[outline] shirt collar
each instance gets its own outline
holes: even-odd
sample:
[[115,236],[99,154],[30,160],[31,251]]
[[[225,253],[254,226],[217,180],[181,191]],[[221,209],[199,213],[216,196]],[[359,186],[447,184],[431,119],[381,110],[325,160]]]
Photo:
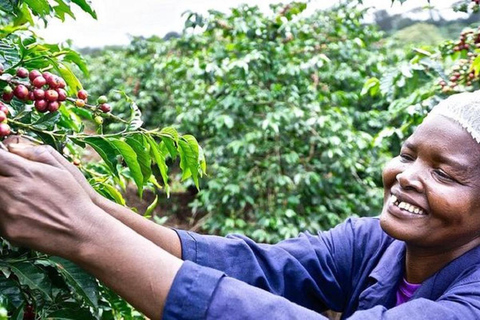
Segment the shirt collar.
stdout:
[[400,280],[402,279],[404,271],[405,249],[405,243],[402,241],[394,240],[386,250],[376,266],[368,276],[369,286],[359,295],[359,309],[363,310],[371,308],[377,305],[383,305],[388,308],[393,306],[395,303],[395,297],[396,289]]

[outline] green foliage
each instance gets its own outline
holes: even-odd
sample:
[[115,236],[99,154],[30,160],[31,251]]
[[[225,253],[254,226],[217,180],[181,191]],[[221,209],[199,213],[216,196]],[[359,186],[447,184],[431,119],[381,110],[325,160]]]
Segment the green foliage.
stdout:
[[[127,50],[108,51],[89,59],[94,71],[86,83],[96,84],[101,92],[106,92],[119,86],[139,103],[146,126],[155,126],[159,123],[171,123],[180,131],[192,133],[205,148],[206,157],[209,161],[208,175],[193,205],[193,213],[207,213],[203,227],[205,231],[222,234],[234,232],[246,233],[257,240],[272,242],[296,235],[299,231],[327,229],[350,215],[375,215],[379,213],[382,196],[381,169],[386,160],[397,153],[401,142],[415,127],[434,104],[452,92],[475,89],[476,83],[448,91],[437,84],[440,79],[448,79],[455,64],[467,57],[467,52],[453,53],[454,41],[435,47],[433,43],[406,49],[383,37],[375,28],[361,23],[364,12],[353,3],[309,15],[300,14],[305,7],[302,3],[274,6],[269,14],[262,13],[257,7],[242,6],[227,13],[212,11],[205,17],[191,12],[186,15],[185,29],[181,36],[164,41],[160,39],[136,39]],[[473,37],[469,37],[471,54],[475,53]],[[116,94],[112,91],[109,98],[114,99]]]
[[[139,103],[146,126],[155,126],[161,123],[171,123],[180,131],[192,133],[204,147],[210,164],[207,177],[193,206],[194,212],[202,211],[209,215],[203,229],[215,233],[241,232],[249,234],[258,240],[271,242],[296,235],[301,230],[316,230],[328,228],[351,215],[376,215],[381,205],[380,170],[385,158],[372,147],[373,136],[381,127],[377,110],[371,108],[372,100],[360,95],[365,80],[371,77],[381,77],[384,64],[393,63],[395,55],[389,57],[381,43],[382,35],[374,27],[361,24],[364,13],[353,4],[345,4],[328,11],[304,15],[305,4],[292,2],[288,5],[276,5],[268,15],[255,7],[241,6],[226,14],[211,10],[208,16],[189,13],[186,17],[185,29],[181,37],[167,41],[138,39],[125,51],[106,52],[89,60],[94,70],[85,83],[96,84],[100,91],[107,92],[118,85]],[[109,98],[116,98],[113,91]]]

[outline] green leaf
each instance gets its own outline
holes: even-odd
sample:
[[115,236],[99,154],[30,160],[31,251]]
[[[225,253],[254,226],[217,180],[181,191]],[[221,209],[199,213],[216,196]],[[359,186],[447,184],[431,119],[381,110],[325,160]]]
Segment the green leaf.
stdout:
[[83,0],[72,0],[70,1],[76,4],[86,12],[90,14],[94,19],[97,19],[97,17],[96,13],[92,8],[87,1]]
[[[160,150],[162,150],[162,154],[166,157],[167,153],[168,155],[169,153],[173,160],[175,160],[178,154],[178,151],[176,147],[175,142],[172,138],[168,137],[162,137],[162,141],[160,145]],[[163,151],[163,149],[166,149],[166,151]]]
[[117,139],[109,139],[110,144],[118,151],[123,158],[127,166],[130,170],[131,175],[139,191],[141,197],[143,193],[143,183],[144,179],[141,167],[138,161],[138,159],[134,149],[128,144],[124,141]]
[[68,50],[68,54],[67,52],[63,57],[64,61],[73,63],[79,67],[79,68],[85,76],[88,76],[89,74],[88,68],[85,59],[77,52],[73,50]]
[[82,86],[80,82],[76,76],[68,66],[64,64],[60,63],[56,65],[56,68],[67,84],[70,88],[71,89],[78,90],[82,88]]
[[50,13],[51,9],[47,0],[24,0],[24,1],[31,9],[34,13],[42,17],[47,15]]
[[480,72],[480,56],[477,56],[474,60],[470,67],[470,71],[472,71],[472,69],[477,77]]
[[18,1],[8,0],[0,0],[0,10],[4,11],[8,13],[13,13],[18,3]]
[[97,319],[89,310],[82,308],[75,308],[71,307],[73,308],[64,308],[52,312],[47,315],[46,318],[50,320],[93,320]]
[[10,278],[5,278],[2,274],[0,277],[0,295],[8,298],[9,302],[15,307],[17,308],[23,304],[22,294],[18,284],[13,280]]
[[76,132],[80,132],[83,131],[84,126],[82,121],[78,116],[77,114],[66,108],[61,108],[57,111],[61,116],[58,125],[68,129],[71,129]]
[[378,78],[372,77],[367,80],[364,85],[361,92],[361,95],[366,95],[368,92],[372,97],[374,96],[379,92],[380,86],[380,82]]
[[84,139],[84,142],[91,146],[101,157],[107,165],[110,170],[118,177],[117,163],[118,165],[117,156],[118,154],[117,149],[112,146],[106,139],[98,137],[88,137]]
[[21,59],[21,56],[19,51],[17,47],[11,44],[4,41],[0,40],[0,62],[4,63],[5,68],[9,68],[19,63]]
[[21,285],[24,285],[33,290],[40,292],[43,298],[49,301],[52,301],[51,292],[51,285],[45,272],[30,262],[13,262],[9,265],[12,271],[18,278]]
[[17,10],[17,15],[15,18],[13,22],[15,26],[20,26],[25,24],[28,23],[33,26],[35,23],[32,16],[31,12],[27,4],[23,3],[19,8],[19,10]]
[[163,136],[165,136],[172,139],[176,142],[178,142],[179,136],[179,135],[176,129],[172,127],[165,127],[160,131],[160,135]]
[[22,305],[21,305],[14,310],[9,320],[20,320],[24,319],[24,309],[25,305],[23,302]]
[[98,293],[98,284],[95,278],[91,275],[87,273],[82,269],[70,261],[59,257],[50,257],[50,259],[56,266],[61,276],[65,279],[66,283],[72,287],[76,293],[82,297],[86,303],[95,308],[99,307],[98,306],[98,302],[99,298]]
[[147,182],[150,177],[152,173],[151,166],[151,162],[150,151],[149,149],[151,145],[147,144],[148,147],[141,143],[135,138],[130,136],[125,139],[126,143],[134,150],[137,156],[137,160],[140,166],[143,177],[143,185]]
[[165,158],[160,150],[158,145],[154,139],[150,136],[146,135],[147,140],[150,145],[150,152],[153,157],[154,160],[158,167],[162,177],[166,194],[169,196],[168,172],[168,166],[166,165]]
[[97,187],[103,190],[102,191],[108,194],[115,202],[124,206],[126,205],[125,200],[120,192],[113,186],[106,183],[102,184]]
[[54,113],[49,113],[45,114],[35,122],[32,124],[36,127],[40,129],[46,130],[52,128],[59,120],[61,115],[58,111]]
[[149,218],[150,218],[152,213],[157,206],[158,204],[158,200],[159,198],[157,194],[154,200],[147,208],[144,214],[144,217]]
[[56,16],[63,22],[65,21],[65,15],[68,14],[71,18],[75,19],[75,16],[71,10],[71,9],[64,1],[60,0],[56,0],[54,1],[58,4],[57,5],[53,7]]
[[197,188],[199,188],[199,183],[198,179],[199,173],[199,153],[198,144],[196,140],[193,136],[189,135],[185,135],[178,141],[179,145],[180,161],[180,166],[182,170],[182,181],[188,178],[191,176]]

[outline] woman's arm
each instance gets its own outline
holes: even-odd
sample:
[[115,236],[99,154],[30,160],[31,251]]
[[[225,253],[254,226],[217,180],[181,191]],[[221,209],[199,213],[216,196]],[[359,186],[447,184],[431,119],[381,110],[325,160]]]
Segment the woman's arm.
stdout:
[[108,214],[94,203],[79,183],[66,170],[42,163],[31,161],[0,149],[0,234],[16,244],[29,247],[48,254],[61,256],[78,264],[114,290],[140,311],[153,319],[161,319],[166,298],[176,274],[183,262]]
[[[318,311],[330,308],[338,309],[343,307],[345,291],[350,276],[338,268],[336,264],[351,266],[351,244],[348,239],[351,229],[348,225],[334,234],[343,236],[339,242],[329,234],[319,235],[306,235],[274,246],[258,244],[245,237],[234,237],[228,238],[200,235],[178,230],[181,240],[175,231],[158,225],[132,212],[127,208],[116,204],[106,199],[93,190],[79,170],[51,147],[11,143],[8,148],[14,153],[35,162],[39,162],[68,172],[78,182],[94,204],[139,234],[176,257],[192,261],[200,265],[210,267],[224,272],[230,276]],[[307,292],[304,287],[310,288]]]

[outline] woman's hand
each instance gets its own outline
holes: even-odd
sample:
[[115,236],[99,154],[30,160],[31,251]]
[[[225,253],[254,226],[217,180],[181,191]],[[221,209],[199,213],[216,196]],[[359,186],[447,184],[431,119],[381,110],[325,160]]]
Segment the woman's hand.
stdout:
[[[85,190],[67,170],[42,163],[29,160],[0,149],[0,183],[1,187],[0,196],[0,231],[1,235],[17,244],[30,247],[43,252],[69,257],[79,249],[78,244],[88,242],[89,232],[92,225],[98,223],[106,213],[95,205]],[[40,147],[39,152],[45,152]]]
[[93,202],[101,207],[107,200],[95,191],[88,182],[82,173],[78,169],[78,168],[68,161],[52,147],[47,145],[35,145],[30,141],[20,136],[9,136],[4,142],[4,143],[12,153],[19,155],[24,158],[37,162],[44,163],[59,168],[63,169],[69,172],[82,187],[92,200]]

